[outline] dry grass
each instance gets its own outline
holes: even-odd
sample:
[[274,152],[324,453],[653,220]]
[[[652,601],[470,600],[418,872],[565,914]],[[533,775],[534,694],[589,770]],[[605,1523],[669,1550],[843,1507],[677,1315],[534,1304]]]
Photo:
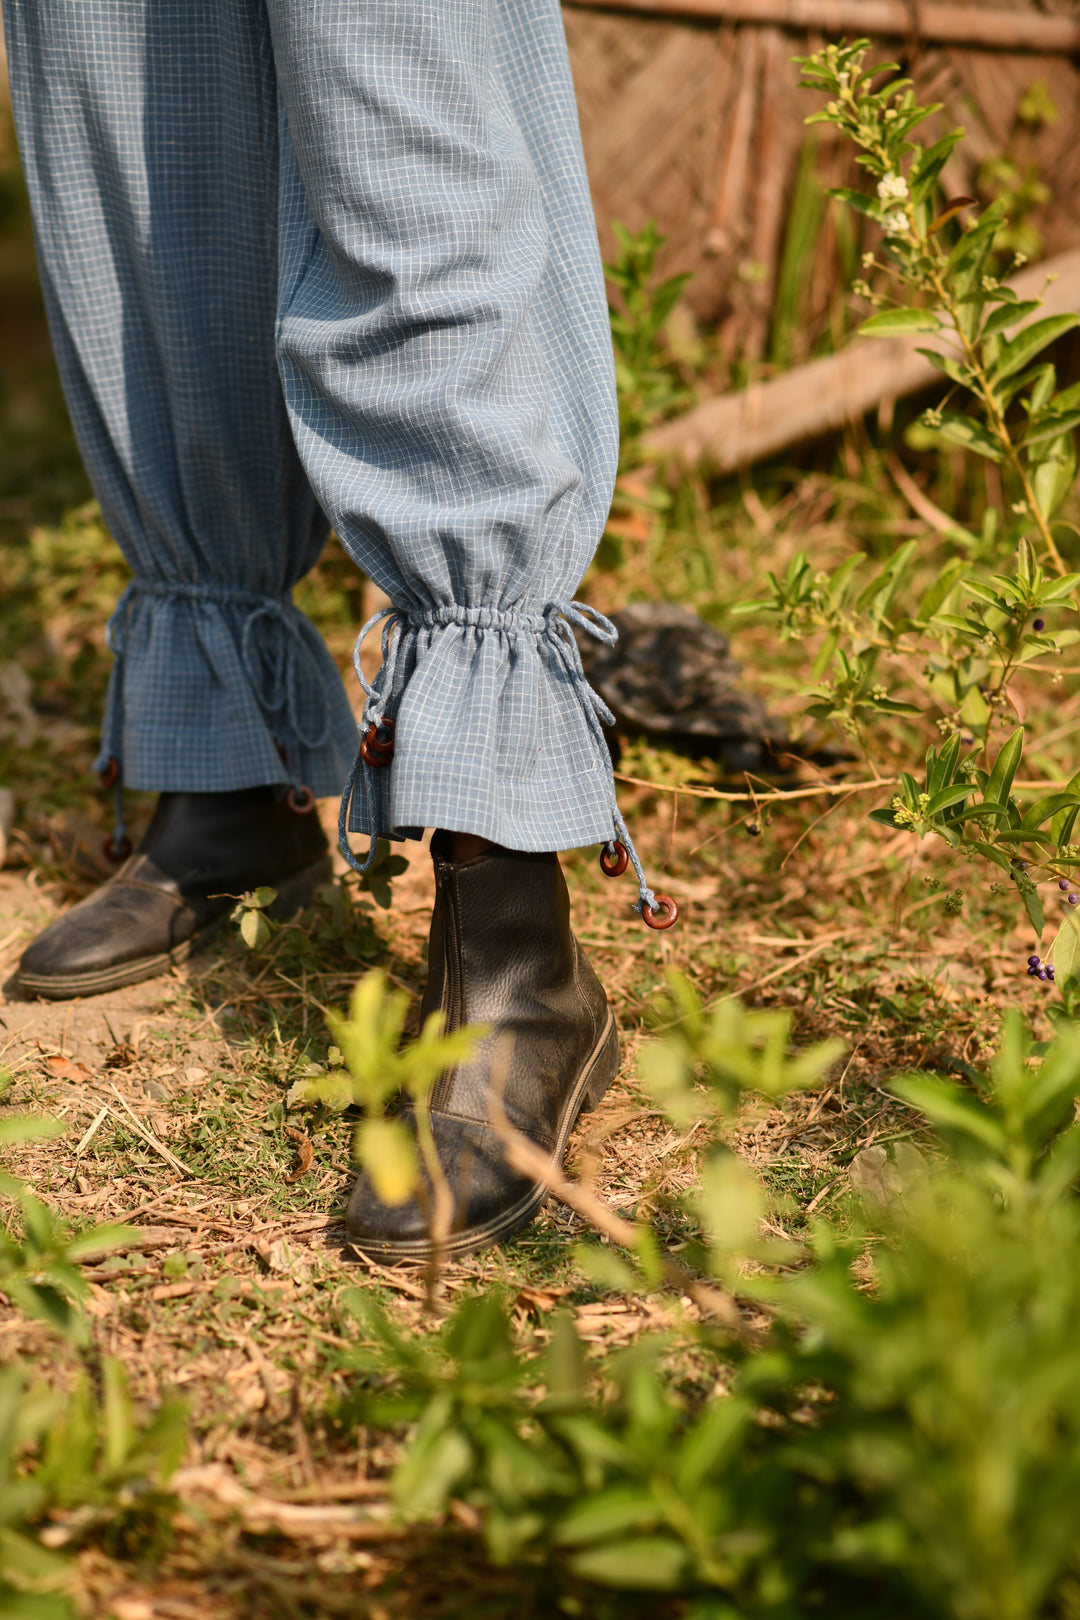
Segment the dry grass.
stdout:
[[[0,1002],[1,1058],[15,1076],[3,1106],[56,1113],[69,1125],[62,1139],[12,1155],[12,1167],[75,1226],[123,1218],[140,1230],[138,1245],[87,1270],[94,1347],[123,1360],[138,1396],[151,1403],[178,1389],[190,1402],[192,1449],[178,1487],[185,1506],[170,1550],[153,1572],[85,1553],[78,1567],[88,1612],[132,1616],[433,1614],[529,1612],[535,1572],[492,1574],[480,1558],[470,1522],[405,1535],[389,1516],[384,1482],[395,1452],[385,1439],[338,1423],[335,1408],[347,1399],[360,1332],[345,1297],[356,1286],[374,1292],[416,1334],[430,1327],[420,1276],[363,1263],[345,1246],[340,1217],[350,1184],[347,1120],[314,1127],[282,1106],[287,1089],[328,1051],[319,1007],[340,1004],[361,965],[330,943],[298,972],[288,928],[256,958],[229,936],[168,978],[83,1003]],[[1017,976],[1023,936],[1010,940],[999,900],[974,896],[975,915],[948,922],[924,899],[917,852],[843,807],[807,833],[811,813],[786,812],[757,840],[719,810],[664,796],[631,789],[623,798],[656,883],[678,896],[685,920],[673,934],[649,935],[629,912],[630,889],[602,880],[591,852],[567,858],[578,927],[620,1013],[626,1056],[621,1077],[599,1110],[583,1119],[570,1149],[570,1168],[617,1212],[651,1216],[677,1242],[684,1220],[677,1199],[694,1180],[695,1132],[677,1133],[636,1089],[633,1060],[666,966],[681,968],[709,995],[738,992],[754,1003],[794,1007],[799,1041],[841,1031],[851,1043],[848,1057],[816,1092],[746,1114],[735,1143],[775,1196],[771,1225],[796,1234],[814,1211],[842,1210],[851,1159],[863,1148],[913,1134],[913,1121],[883,1087],[889,1076],[914,1065],[960,1070],[992,1048],[1000,1003],[1043,988]],[[610,1349],[662,1324],[677,1336],[697,1313],[688,1302],[600,1295],[576,1268],[572,1248],[586,1226],[554,1202],[531,1229],[505,1248],[446,1269],[440,1303],[496,1280],[508,1289],[525,1344],[543,1337],[545,1312],[568,1305],[586,1342]],[[30,842],[34,865],[2,874],[0,931],[7,968],[41,920],[87,885],[74,867]],[[379,926],[378,961],[416,997],[421,989],[430,879],[425,851],[417,847]],[[76,1355],[11,1308],[0,1306],[0,1355],[25,1357],[55,1380],[74,1375]]]

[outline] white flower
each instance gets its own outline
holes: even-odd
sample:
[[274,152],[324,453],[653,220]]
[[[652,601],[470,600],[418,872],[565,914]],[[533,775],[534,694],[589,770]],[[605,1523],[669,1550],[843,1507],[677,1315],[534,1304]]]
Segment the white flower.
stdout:
[[883,229],[887,235],[896,235],[905,233],[908,228],[908,221],[906,215],[900,211],[894,211],[884,216],[881,222]]
[[880,181],[877,188],[878,197],[883,201],[905,201],[909,195],[907,182],[903,175],[890,173],[885,175]]

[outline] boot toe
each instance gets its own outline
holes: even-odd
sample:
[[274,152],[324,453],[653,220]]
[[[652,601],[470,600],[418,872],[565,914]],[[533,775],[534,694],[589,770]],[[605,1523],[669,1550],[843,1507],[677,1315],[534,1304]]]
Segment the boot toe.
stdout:
[[[152,864],[137,855],[122,872],[48,926],[27,948],[20,961],[16,978],[25,992],[57,998],[92,993],[145,977],[166,967],[178,951],[188,946],[200,926],[199,916],[184,904],[175,885],[161,875],[144,870]],[[127,881],[129,871],[141,881]]]
[[[489,1128],[475,1121],[433,1113],[431,1121],[436,1150],[453,1197],[453,1213],[445,1249],[448,1256],[460,1256],[508,1238],[532,1220],[544,1201],[544,1191],[528,1178],[517,1175],[506,1165],[501,1145]],[[367,1171],[362,1171],[353,1189],[346,1214],[347,1236],[355,1248],[377,1260],[421,1260],[430,1257],[434,1249],[429,1225],[419,1201],[413,1198],[399,1207],[381,1203]],[[428,1208],[432,1206],[430,1184],[425,1176]]]

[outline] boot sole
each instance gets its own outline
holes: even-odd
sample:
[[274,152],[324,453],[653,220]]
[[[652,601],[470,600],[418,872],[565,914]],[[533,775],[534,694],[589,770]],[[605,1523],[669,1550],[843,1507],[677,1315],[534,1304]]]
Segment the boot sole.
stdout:
[[[595,1108],[606,1094],[619,1072],[621,1054],[616,1022],[609,1007],[605,1028],[564,1108],[552,1157],[560,1165],[569,1138],[580,1115]],[[443,1258],[457,1259],[507,1240],[529,1225],[537,1216],[550,1195],[545,1187],[537,1185],[527,1196],[484,1225],[450,1235],[441,1251]],[[432,1259],[436,1246],[428,1239],[392,1244],[361,1241],[349,1236],[349,1244],[361,1255],[383,1264],[403,1261],[420,1262]]]
[[[186,961],[189,957],[209,944],[226,920],[222,916],[199,930],[188,939],[167,951],[128,960],[103,969],[55,975],[16,974],[16,985],[24,994],[50,1000],[62,1000],[102,993],[153,978]],[[309,903],[318,887],[332,878],[332,859],[328,855],[282,881],[277,887],[277,899],[269,910],[277,918],[289,917]]]

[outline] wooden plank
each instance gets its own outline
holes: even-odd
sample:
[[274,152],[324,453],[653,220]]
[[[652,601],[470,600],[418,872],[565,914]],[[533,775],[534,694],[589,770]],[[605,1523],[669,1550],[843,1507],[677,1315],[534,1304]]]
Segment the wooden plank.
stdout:
[[1080,19],[1044,15],[1033,11],[991,11],[969,4],[936,3],[932,0],[564,0],[564,4],[586,9],[685,19],[762,23],[803,30],[816,28],[827,34],[849,33],[902,38],[912,37],[972,47],[1065,55],[1080,54]]
[[[721,473],[759,462],[807,440],[838,429],[882,403],[941,382],[941,375],[916,349],[947,346],[926,334],[894,339],[855,339],[841,353],[815,360],[777,377],[705,402],[683,416],[657,427],[649,434],[646,449],[658,456],[672,456],[688,464],[702,460]],[[1073,250],[1025,270],[1010,282],[1021,299],[1044,297],[1043,315],[1070,313],[1080,308],[1080,250]],[[1044,288],[1048,276],[1057,278]]]

